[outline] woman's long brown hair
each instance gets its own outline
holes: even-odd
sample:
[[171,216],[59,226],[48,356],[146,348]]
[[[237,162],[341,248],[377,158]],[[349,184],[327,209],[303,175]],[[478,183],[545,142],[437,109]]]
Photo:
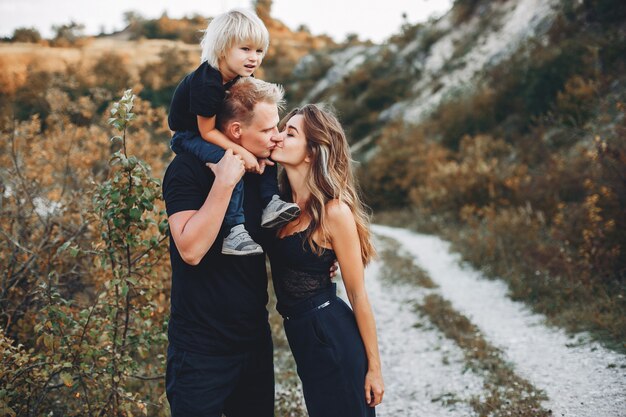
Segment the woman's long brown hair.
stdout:
[[[359,195],[351,165],[352,161],[349,146],[343,129],[333,112],[321,105],[309,104],[293,110],[279,123],[281,131],[289,119],[297,114],[303,116],[303,133],[307,141],[307,149],[311,167],[307,180],[307,186],[311,194],[302,212],[312,220],[305,233],[308,242],[318,253],[322,251],[320,247],[313,244],[312,234],[317,230],[321,231],[324,241],[330,236],[325,220],[325,206],[331,200],[336,199],[348,205],[354,216],[358,234],[363,264],[367,265],[375,253],[369,229],[369,216]],[[280,186],[285,199],[292,199],[292,191],[286,173],[283,171],[280,177]]]

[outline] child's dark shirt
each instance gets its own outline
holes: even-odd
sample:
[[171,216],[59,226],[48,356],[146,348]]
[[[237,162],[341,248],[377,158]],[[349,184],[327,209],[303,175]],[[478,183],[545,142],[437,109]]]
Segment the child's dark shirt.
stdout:
[[184,77],[177,87],[171,101],[168,119],[169,128],[173,131],[191,131],[199,134],[197,116],[212,117],[216,115],[220,109],[225,96],[225,93],[239,77],[237,77],[224,85],[221,73],[204,61],[197,69]]

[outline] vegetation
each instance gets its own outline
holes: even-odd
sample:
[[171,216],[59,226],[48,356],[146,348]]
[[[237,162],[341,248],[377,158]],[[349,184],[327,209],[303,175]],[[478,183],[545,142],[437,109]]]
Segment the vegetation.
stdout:
[[481,417],[491,416],[546,417],[552,415],[552,411],[542,407],[541,402],[547,400],[546,394],[538,390],[527,380],[517,375],[512,368],[505,360],[500,350],[490,344],[481,333],[479,329],[464,316],[453,309],[450,303],[437,294],[432,294],[425,297],[424,303],[416,304],[417,311],[424,315],[448,338],[452,340],[464,351],[466,366],[475,372],[483,375],[485,394],[472,398],[470,403],[475,412]]
[[464,400],[457,393],[450,392],[431,398],[431,402],[440,402],[445,406],[452,406],[459,401],[467,401],[478,416],[510,416],[527,417],[550,416],[552,412],[543,408],[541,402],[547,399],[544,393],[536,388],[528,381],[517,374],[513,366],[505,360],[503,353],[497,348],[490,344],[478,327],[465,316],[454,309],[452,305],[439,294],[435,285],[427,272],[416,266],[413,257],[402,253],[398,242],[389,238],[378,239],[382,247],[380,254],[385,267],[381,268],[382,277],[389,282],[397,282],[423,288],[423,297],[415,302],[414,309],[421,317],[413,327],[434,328],[460,348],[464,357],[463,372],[470,371],[479,376],[483,383],[483,390],[480,395],[474,395]]
[[[381,122],[380,114],[411,94],[408,80],[420,76],[420,68],[394,52],[418,38],[416,54],[426,54],[443,33],[423,25],[405,25],[401,33],[369,57],[333,90],[334,102],[353,141],[370,136],[377,153],[359,171],[363,191],[380,220],[444,235],[470,263],[509,283],[512,298],[524,300],[555,323],[574,331],[589,330],[614,349],[626,349],[626,148],[626,77],[626,40],[623,30],[626,8],[620,0],[562,0],[562,12],[545,37],[525,46],[508,60],[488,69],[487,81],[470,94],[442,103],[432,116],[418,126]],[[177,82],[197,64],[197,57],[172,43],[154,62],[139,64],[116,51],[59,68],[47,68],[44,61],[35,63],[19,74],[0,76],[0,407],[9,415],[168,415],[163,394],[165,335],[169,288],[169,266],[164,251],[165,226],[158,181],[169,157],[166,109]],[[284,83],[292,105],[298,103],[334,65],[329,50],[364,47],[353,37],[345,48],[305,31],[291,32],[269,17],[271,1],[258,2],[272,34],[272,46],[258,77]],[[196,44],[206,21],[196,16],[178,21],[164,16],[151,22],[130,13],[127,18],[131,38],[168,38]],[[493,399],[499,396],[498,378],[507,374],[496,351],[478,339],[468,342],[463,334],[476,330],[458,317],[441,326],[459,329],[448,336],[473,351],[474,343],[483,343],[496,373],[492,374]],[[58,27],[50,45],[68,47],[83,46],[82,26],[73,22]],[[422,286],[435,286],[412,263],[395,259],[395,267],[404,281],[418,275]],[[483,1],[455,1],[455,18],[460,25],[480,10]],[[302,402],[292,384],[279,395],[279,412],[295,407],[302,413]],[[418,308],[429,317],[451,317],[442,300],[431,298]],[[11,41],[41,43],[37,31],[26,28],[15,31]],[[405,59],[403,72],[394,71],[391,61]],[[292,71],[296,63],[309,53],[303,71]],[[475,403],[478,414],[491,412],[485,403]],[[111,137],[108,119],[119,131]],[[393,251],[385,251],[382,258],[393,258]],[[138,97],[123,91],[132,86]]]
[[136,98],[129,92],[110,108],[109,123],[121,132],[109,141],[105,121],[95,111],[99,104],[87,96],[73,98],[61,88],[63,83],[55,76],[50,76],[59,86],[49,85],[42,100],[46,108],[45,120],[38,113],[22,121],[4,120],[0,172],[0,264],[2,268],[0,284],[0,348],[1,352],[0,405],[5,415],[36,416],[51,413],[70,416],[121,415],[166,415],[162,403],[166,315],[168,305],[169,281],[167,257],[163,257],[166,225],[158,179],[152,178],[144,157],[161,173],[163,168],[163,157],[167,152],[166,141],[155,141],[161,134],[165,113]]
[[83,32],[86,27],[82,24],[72,21],[67,24],[55,25],[52,28],[55,34],[53,40],[52,38],[51,46],[63,47],[74,46],[82,43],[84,37]]
[[206,29],[207,23],[207,19],[201,16],[197,15],[180,19],[171,19],[165,13],[157,19],[147,19],[136,13],[126,12],[125,17],[127,25],[125,32],[129,34],[129,39],[163,39],[180,40],[186,43],[193,44],[198,44],[202,35],[202,31]]
[[626,107],[623,101],[624,81],[624,36],[614,24],[617,20],[604,20],[602,26],[597,25],[600,3],[584,2],[560,16],[547,35],[548,41],[531,43],[508,60],[490,70],[489,82],[473,94],[443,103],[433,116],[417,127],[386,126],[377,141],[379,150],[360,175],[368,200],[378,211],[404,209],[414,227],[443,235],[452,241],[465,259],[488,274],[509,281],[512,298],[526,301],[552,321],[574,331],[589,330],[611,347],[624,351],[626,330],[626,210],[626,149],[623,139],[626,132]]
[[18,42],[37,43],[42,39],[39,31],[34,28],[26,28],[18,28],[14,30],[13,37],[10,39],[14,42]]

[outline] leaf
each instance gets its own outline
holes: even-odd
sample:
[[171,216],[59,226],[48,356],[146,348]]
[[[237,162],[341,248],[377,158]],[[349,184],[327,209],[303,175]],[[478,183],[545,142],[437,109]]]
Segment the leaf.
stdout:
[[132,208],[129,214],[131,219],[134,220],[138,220],[141,218],[142,212],[142,211],[137,208]]
[[112,193],[111,192],[110,198],[111,202],[116,203],[118,203],[120,200],[120,192],[121,191],[117,190]]
[[60,375],[60,377],[65,386],[70,387],[72,387],[73,383],[73,380],[72,375],[66,372],[62,372]]
[[43,337],[43,341],[46,348],[51,349],[53,349],[52,348],[54,344],[54,338],[52,335],[48,334],[44,334]]
[[66,250],[71,243],[70,241],[67,241],[57,249],[57,254],[61,253],[62,251]]

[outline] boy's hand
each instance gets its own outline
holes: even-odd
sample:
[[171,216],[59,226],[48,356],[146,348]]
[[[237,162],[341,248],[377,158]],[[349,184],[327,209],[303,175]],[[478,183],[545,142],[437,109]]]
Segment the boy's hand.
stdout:
[[249,172],[253,172],[260,173],[260,168],[259,163],[257,159],[253,154],[246,150],[242,150],[239,154],[242,158],[244,163],[245,170]]
[[275,165],[275,162],[272,161],[268,158],[261,158],[259,159],[258,160],[260,169],[259,174],[263,174],[264,170],[265,170],[266,166],[271,166]]

